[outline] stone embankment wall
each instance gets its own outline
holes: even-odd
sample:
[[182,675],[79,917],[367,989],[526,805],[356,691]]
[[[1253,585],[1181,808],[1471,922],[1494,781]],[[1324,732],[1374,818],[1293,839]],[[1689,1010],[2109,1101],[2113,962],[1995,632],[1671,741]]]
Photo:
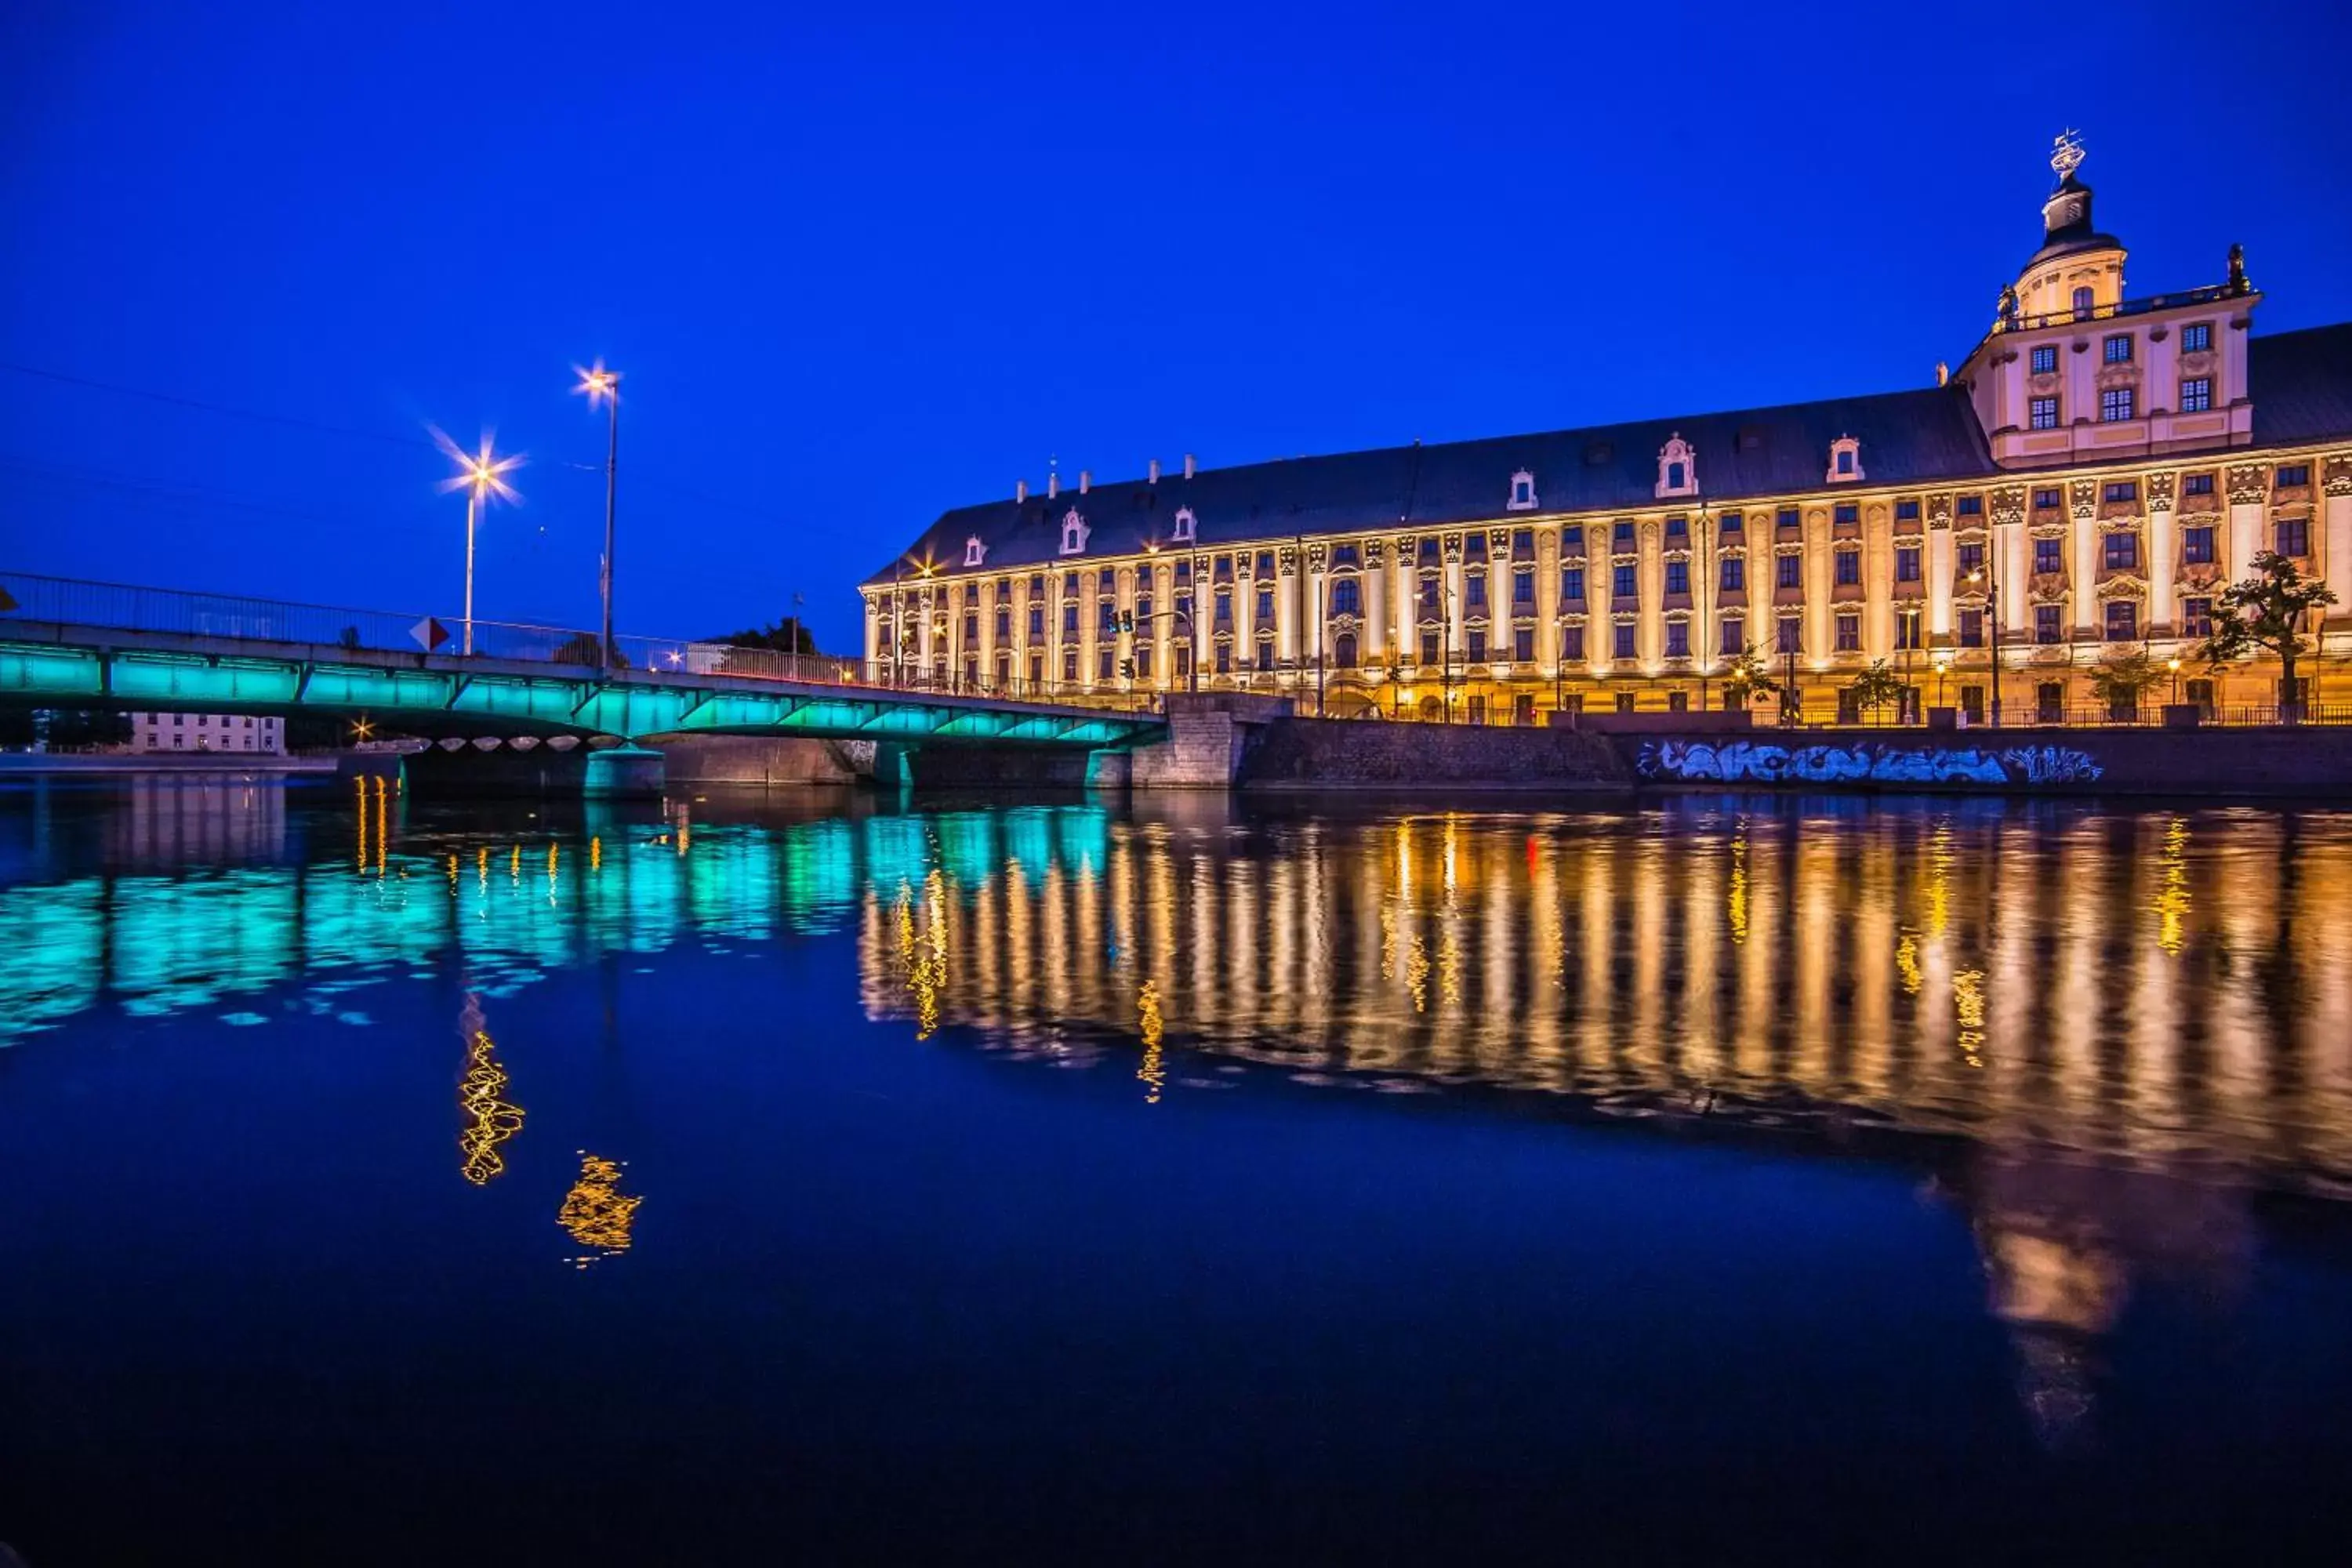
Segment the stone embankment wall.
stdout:
[[2188,728],[2019,727],[1952,731],[1853,729],[1618,736],[1617,740],[1641,784],[1963,791],[1990,793],[2174,795],[2263,795],[2352,797],[2352,727]]
[[1285,719],[1265,724],[1241,758],[1235,784],[1249,790],[1381,789],[1448,791],[1625,790],[1633,783],[1625,754],[1606,737],[1570,729],[1484,727],[1388,721]]
[[850,784],[873,778],[875,742],[756,737],[709,736],[664,739],[659,748],[665,755],[667,778],[672,784],[763,785]]

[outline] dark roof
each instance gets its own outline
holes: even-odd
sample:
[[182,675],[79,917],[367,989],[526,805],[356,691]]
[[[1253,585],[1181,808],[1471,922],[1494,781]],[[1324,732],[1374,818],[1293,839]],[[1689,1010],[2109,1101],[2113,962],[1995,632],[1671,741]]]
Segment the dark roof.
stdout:
[[[1714,507],[1821,492],[1835,438],[1854,436],[1869,489],[1997,479],[1965,391],[1957,384],[1757,409],[1430,446],[1418,445],[1202,470],[1195,478],[1120,481],[1015,503],[1012,497],[946,511],[909,547],[906,560],[933,562],[950,576],[963,572],[966,539],[977,535],[987,548],[982,572],[1040,564],[1082,569],[1094,558],[1125,555],[1169,540],[1179,508],[1192,509],[1202,546],[1341,531],[1410,531],[1469,523],[1507,523],[1510,478],[1521,467],[1532,471],[1540,514],[1655,509],[1659,450],[1677,433],[1693,447],[1705,498]],[[2250,347],[2257,446],[2274,446],[2352,436],[2352,322],[2254,339]],[[1075,507],[1090,529],[1085,555],[1060,556],[1061,519]],[[868,583],[890,581],[887,563]]]
[[[1195,477],[1097,484],[1083,497],[1069,488],[1051,501],[1035,492],[1017,506],[1012,497],[944,512],[908,550],[908,559],[932,561],[950,573],[962,571],[967,539],[976,535],[987,548],[982,572],[1042,563],[1082,566],[1087,557],[1122,555],[1170,539],[1178,509],[1191,507],[1201,543],[1504,521],[1512,475],[1523,467],[1533,474],[1539,511],[1547,513],[1654,506],[1660,449],[1676,434],[1692,446],[1705,497],[1710,504],[1820,489],[1834,440],[1854,436],[1869,484],[1922,482],[1981,476],[1993,471],[1964,392],[1956,385],[1742,411],[1446,444],[1402,447],[1202,470]],[[1060,556],[1061,520],[1076,507],[1090,529],[1086,557]],[[890,580],[888,565],[868,582]]]
[[2249,343],[2249,375],[2253,401],[2253,436],[2255,447],[2290,446],[2336,438],[2352,438],[2352,321],[2254,338]]

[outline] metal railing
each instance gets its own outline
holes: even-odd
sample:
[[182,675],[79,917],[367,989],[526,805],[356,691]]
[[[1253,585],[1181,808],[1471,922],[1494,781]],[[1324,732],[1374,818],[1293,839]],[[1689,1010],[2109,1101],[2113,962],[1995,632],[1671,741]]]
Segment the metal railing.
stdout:
[[0,613],[0,637],[9,624],[32,622],[97,629],[332,647],[377,662],[433,656],[547,664],[588,672],[639,673],[657,678],[712,676],[1132,711],[1157,710],[1160,694],[1152,690],[1098,690],[1074,681],[992,680],[929,670],[885,657],[873,660],[735,646],[714,638],[614,636],[610,659],[603,658],[594,630],[428,616],[0,572],[0,589],[13,604]]

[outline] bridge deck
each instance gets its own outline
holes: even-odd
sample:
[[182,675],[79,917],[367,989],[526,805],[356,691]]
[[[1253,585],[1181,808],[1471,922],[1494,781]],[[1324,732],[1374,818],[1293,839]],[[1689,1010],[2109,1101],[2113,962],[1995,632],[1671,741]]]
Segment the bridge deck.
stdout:
[[[0,701],[16,706],[162,709],[281,715],[317,710],[368,717],[385,728],[431,734],[612,735],[637,741],[682,734],[770,735],[1098,748],[1129,746],[1163,734],[1164,719],[1145,708],[1032,701],[992,694],[906,689],[855,679],[856,667],[774,655],[745,660],[752,668],[691,669],[688,661],[732,654],[696,655],[709,644],[655,645],[638,668],[598,668],[595,638],[551,631],[517,655],[514,637],[485,638],[475,655],[373,645],[355,621],[341,626],[332,641],[30,617],[16,594],[13,613],[0,613]],[[359,613],[281,605],[237,619],[258,631],[309,629],[306,622]],[[552,653],[585,653],[592,662],[562,662]],[[0,574],[0,587],[15,590],[28,579]],[[843,679],[806,679],[828,668]],[[766,672],[783,662],[790,674]]]

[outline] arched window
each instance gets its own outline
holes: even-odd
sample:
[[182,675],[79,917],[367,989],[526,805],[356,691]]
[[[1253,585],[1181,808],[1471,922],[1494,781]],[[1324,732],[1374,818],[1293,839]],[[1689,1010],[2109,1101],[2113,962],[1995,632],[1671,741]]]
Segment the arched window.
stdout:
[[1179,542],[1190,542],[1194,541],[1196,536],[1196,521],[1192,510],[1186,507],[1178,509],[1173,521],[1172,539]]
[[1533,474],[1529,470],[1523,468],[1514,473],[1511,479],[1509,497],[1507,502],[1507,510],[1534,510],[1538,504]]
[[977,535],[968,537],[964,563],[968,567],[981,566],[984,562],[986,547]]
[[1060,552],[1066,556],[1084,552],[1089,531],[1081,513],[1074,508],[1066,512],[1062,523],[1062,534]]
[[2087,319],[2094,313],[2094,289],[2088,286],[2079,286],[2073,290],[2072,300],[2074,311],[2077,319]]
[[1341,633],[1334,639],[1332,658],[1335,668],[1345,670],[1358,668],[1358,641],[1354,633]]
[[1660,499],[1675,496],[1695,495],[1697,491],[1696,473],[1696,448],[1675,432],[1660,450],[1658,478],[1654,493]]
[[1328,614],[1333,616],[1360,615],[1360,595],[1359,583],[1353,578],[1342,578],[1332,582],[1328,597]]

